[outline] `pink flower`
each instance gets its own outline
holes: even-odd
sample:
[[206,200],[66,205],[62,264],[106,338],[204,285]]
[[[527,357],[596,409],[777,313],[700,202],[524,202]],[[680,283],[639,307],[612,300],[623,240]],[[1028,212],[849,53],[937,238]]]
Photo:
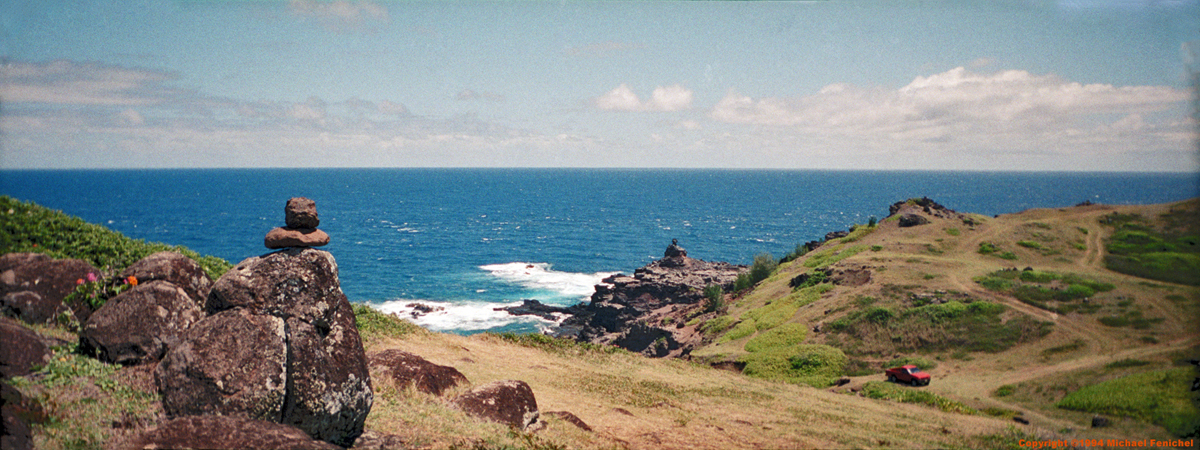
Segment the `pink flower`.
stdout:
[[90,271],[87,275],[87,279],[89,282],[93,282],[97,281],[97,277],[94,273],[90,273]]

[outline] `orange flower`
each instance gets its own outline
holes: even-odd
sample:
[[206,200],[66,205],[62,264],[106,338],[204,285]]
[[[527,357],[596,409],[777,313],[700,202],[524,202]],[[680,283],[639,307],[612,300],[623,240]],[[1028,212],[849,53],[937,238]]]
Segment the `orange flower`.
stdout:
[[77,285],[81,285],[85,282],[84,281],[83,279],[77,279]]
[[126,281],[131,285],[133,286],[137,286],[138,282],[138,281],[135,276],[129,276]]

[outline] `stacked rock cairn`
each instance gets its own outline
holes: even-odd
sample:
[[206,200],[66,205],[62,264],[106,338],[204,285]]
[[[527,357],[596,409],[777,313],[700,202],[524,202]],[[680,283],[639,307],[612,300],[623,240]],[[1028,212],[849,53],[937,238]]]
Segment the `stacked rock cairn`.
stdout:
[[285,227],[278,227],[269,231],[264,238],[264,244],[269,249],[279,249],[293,247],[314,247],[323,246],[329,243],[329,237],[325,232],[318,229],[319,220],[314,201],[303,197],[296,197],[288,200],[285,209]]

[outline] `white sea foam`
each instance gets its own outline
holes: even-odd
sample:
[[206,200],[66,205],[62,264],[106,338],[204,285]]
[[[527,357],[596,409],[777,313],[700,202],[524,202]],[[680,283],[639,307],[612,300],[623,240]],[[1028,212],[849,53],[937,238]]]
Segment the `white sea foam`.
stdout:
[[591,296],[594,291],[594,287],[607,277],[614,274],[614,272],[583,273],[563,272],[552,270],[550,264],[544,263],[511,262],[510,263],[486,265],[479,267],[500,279],[533,290],[551,291],[565,298],[582,300]]
[[[556,324],[556,321],[550,321],[534,316],[514,316],[505,311],[495,309],[510,306],[519,306],[523,302],[504,303],[471,301],[455,302],[447,302],[412,300],[394,300],[370,305],[386,313],[395,314],[416,324],[434,331],[471,331],[486,330],[521,323],[533,325],[540,329],[547,329]],[[419,307],[432,308],[431,312],[418,311]]]

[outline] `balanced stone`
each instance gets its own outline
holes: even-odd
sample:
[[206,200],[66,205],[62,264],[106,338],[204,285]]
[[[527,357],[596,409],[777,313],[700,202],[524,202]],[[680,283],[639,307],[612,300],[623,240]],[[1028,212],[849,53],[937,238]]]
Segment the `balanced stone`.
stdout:
[[315,228],[319,226],[319,220],[314,201],[303,197],[296,197],[288,200],[285,209],[285,220],[287,228],[295,228],[299,229],[310,228]]
[[268,232],[264,239],[264,245],[269,249],[279,249],[291,247],[314,247],[323,246],[329,243],[329,236],[323,231],[312,228],[303,228],[277,227]]

